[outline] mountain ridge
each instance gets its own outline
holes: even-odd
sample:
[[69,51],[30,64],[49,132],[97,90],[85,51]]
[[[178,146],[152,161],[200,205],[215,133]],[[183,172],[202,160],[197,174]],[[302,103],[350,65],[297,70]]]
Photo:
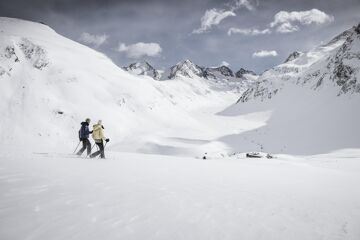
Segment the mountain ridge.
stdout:
[[[243,75],[249,74],[254,76],[258,76],[254,71],[243,69],[245,68],[240,68],[237,72],[233,72],[231,68],[227,66],[223,65],[216,67],[210,67],[200,66],[194,63],[190,59],[186,59],[181,61],[165,70],[164,69],[162,76],[159,70],[155,69],[148,61],[143,60],[132,63],[128,66],[122,67],[125,71],[127,71],[136,75],[146,75],[151,77],[157,80],[169,80],[174,78],[180,75],[191,78],[195,76],[206,78],[217,78],[215,72],[220,74],[224,78],[230,77],[233,78],[245,79],[247,77]],[[149,74],[143,70],[146,62],[148,69],[152,72],[156,71],[156,74]]]
[[327,43],[319,46],[308,52],[302,53],[297,52],[290,55],[284,63],[274,67],[262,73],[259,77],[239,98],[238,102],[246,102],[252,99],[260,99],[261,101],[272,98],[289,85],[300,85],[315,90],[319,90],[323,88],[327,88],[337,89],[337,95],[360,92],[360,84],[358,79],[360,79],[360,23],[336,36]]

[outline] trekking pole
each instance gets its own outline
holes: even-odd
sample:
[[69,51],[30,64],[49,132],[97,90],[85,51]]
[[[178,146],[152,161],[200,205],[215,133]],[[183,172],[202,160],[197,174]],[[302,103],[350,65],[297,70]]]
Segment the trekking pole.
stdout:
[[74,154],[78,148],[81,142],[80,140],[79,142],[73,153]]

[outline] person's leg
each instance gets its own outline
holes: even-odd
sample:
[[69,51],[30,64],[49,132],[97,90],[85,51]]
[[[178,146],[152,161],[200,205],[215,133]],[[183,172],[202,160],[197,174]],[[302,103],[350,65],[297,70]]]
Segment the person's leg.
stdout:
[[99,146],[101,154],[101,158],[105,158],[104,149],[104,145],[102,141],[100,145],[99,143]]
[[[90,157],[93,158],[99,155],[100,153],[101,155],[101,151],[99,151],[101,150],[97,151],[91,154]],[[100,145],[103,143],[97,143],[96,141],[96,145],[100,148]]]
[[83,153],[86,148],[86,141],[85,140],[87,139],[83,140],[85,139],[80,140],[82,141],[82,148],[77,152],[77,156],[78,154],[79,156]]
[[86,139],[87,153],[87,155],[90,155],[91,153],[91,144],[89,140],[90,139]]

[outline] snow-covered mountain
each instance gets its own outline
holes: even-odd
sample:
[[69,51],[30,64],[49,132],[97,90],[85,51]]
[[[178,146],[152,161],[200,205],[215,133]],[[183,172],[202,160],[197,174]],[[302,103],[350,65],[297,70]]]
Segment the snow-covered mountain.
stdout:
[[49,27],[43,24],[3,17],[0,21],[0,78],[2,85],[0,89],[0,107],[1,115],[0,122],[1,140],[27,146],[43,146],[69,146],[73,147],[81,121],[88,117],[95,121],[102,119],[105,126],[107,136],[113,140],[111,145],[119,149],[124,147],[126,143],[136,150],[162,136],[173,133],[194,132],[205,127],[203,123],[193,117],[191,112],[206,106],[225,106],[236,100],[236,93],[213,88],[205,79],[195,78],[178,77],[170,81],[152,81],[129,73],[117,66],[106,56],[90,48],[59,35]]
[[344,32],[337,36],[328,43],[320,46],[306,53],[295,52],[290,55],[284,63],[264,72],[258,79],[241,97],[238,101],[245,102],[254,98],[258,98],[263,100],[271,98],[284,89],[292,85],[300,85],[315,90],[326,89],[330,91],[335,91],[337,95],[353,93],[360,93],[360,24]]
[[[243,69],[235,73],[226,67],[212,68],[201,67],[188,60],[179,63],[172,68],[168,76],[170,81],[153,81],[127,72],[117,66],[109,59],[101,53],[61,36],[44,24],[8,18],[0,18],[0,79],[3,85],[0,89],[0,108],[2,115],[0,122],[1,140],[18,144],[39,146],[43,143],[55,146],[73,146],[75,141],[80,122],[88,116],[94,121],[101,118],[105,124],[107,136],[114,140],[110,145],[115,149],[146,152],[195,153],[186,148],[190,145],[205,145],[213,150],[219,149],[233,151],[261,150],[259,146],[271,152],[313,153],[318,151],[323,152],[338,148],[357,147],[360,130],[357,126],[360,120],[359,105],[359,26],[346,31],[328,43],[308,52],[293,57],[286,62],[265,72],[259,77]],[[240,104],[236,104],[221,113],[222,121],[208,112],[219,111],[235,102],[241,94]],[[242,124],[247,125],[241,129],[258,128],[244,133],[235,129]],[[202,139],[198,141],[183,140],[191,137]],[[242,113],[247,118],[243,121],[234,120],[242,117]],[[228,116],[236,116],[233,120],[229,120]],[[257,121],[258,117],[268,121]],[[264,101],[270,97],[273,101]],[[233,124],[224,124],[227,120]]]
[[123,67],[124,70],[136,75],[141,75],[148,76],[156,80],[159,80],[161,76],[159,71],[157,70],[151,65],[146,61],[139,61],[141,62],[137,62],[133,63],[126,67]]
[[198,65],[187,59],[178,63],[165,72],[163,79],[173,79],[178,77],[195,78],[201,78],[206,79],[209,84],[218,90],[222,89],[227,91],[230,90],[237,92],[243,92],[248,86],[251,83],[258,77],[254,72],[245,70],[243,70],[247,73],[238,77],[234,75],[233,71],[227,66],[211,67],[203,67]]
[[224,143],[245,152],[250,149],[268,151],[278,153],[288,153],[305,155],[332,152],[339,149],[354,148],[359,148],[360,120],[360,24],[342,33],[326,44],[320,46],[308,52],[291,54],[285,62],[266,71],[242,94],[237,103],[225,110],[222,114],[228,116],[251,116],[254,120],[267,118],[266,122],[262,127],[243,133],[230,135],[221,139]]
[[169,72],[168,76],[164,76],[167,77],[169,79],[173,79],[179,76],[182,76],[192,78],[195,76],[206,78],[206,74],[203,68],[197,65],[188,59],[187,59],[183,61],[182,61],[171,67]]
[[238,85],[244,85],[244,87],[248,84],[247,81],[253,81],[258,77],[257,74],[250,70],[246,70],[242,68],[234,74],[234,73],[228,66],[208,67],[199,66],[188,59],[186,59],[165,70],[157,70],[153,67],[148,62],[144,61],[133,63],[126,67],[122,68],[132,74],[137,75],[142,75],[149,76],[156,80],[170,80],[181,76],[182,77],[191,78],[198,77],[214,81],[221,82],[225,85],[229,85],[230,88],[235,83],[233,82],[238,82]]

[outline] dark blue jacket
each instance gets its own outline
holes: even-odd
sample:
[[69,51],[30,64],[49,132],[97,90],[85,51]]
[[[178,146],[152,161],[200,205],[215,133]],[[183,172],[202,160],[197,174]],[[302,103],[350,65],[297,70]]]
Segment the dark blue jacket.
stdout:
[[86,122],[82,122],[81,125],[81,127],[79,131],[79,138],[80,140],[84,139],[88,139],[89,138],[89,134],[91,133],[89,129],[89,124]]

